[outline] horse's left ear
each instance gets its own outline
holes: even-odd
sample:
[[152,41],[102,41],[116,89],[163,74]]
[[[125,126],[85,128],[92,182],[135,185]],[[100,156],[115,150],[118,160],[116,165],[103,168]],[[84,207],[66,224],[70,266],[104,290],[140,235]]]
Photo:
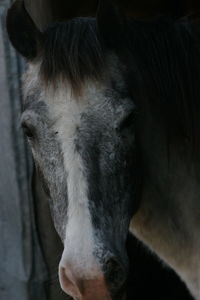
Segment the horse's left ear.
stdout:
[[200,38],[200,11],[196,13],[194,13],[188,16],[188,20],[189,20],[192,30],[198,34]]
[[100,0],[99,3],[97,13],[97,23],[98,29],[100,36],[104,41],[105,44],[110,48],[115,48],[120,45],[122,44],[123,40],[126,30],[125,31],[126,22],[125,13],[124,15],[120,7],[116,4],[114,4],[112,0]]

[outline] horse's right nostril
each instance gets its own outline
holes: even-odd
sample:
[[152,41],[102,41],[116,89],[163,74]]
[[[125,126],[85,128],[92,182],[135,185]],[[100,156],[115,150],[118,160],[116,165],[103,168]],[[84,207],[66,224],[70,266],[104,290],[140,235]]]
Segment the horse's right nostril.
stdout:
[[76,284],[76,280],[69,269],[62,267],[60,267],[59,271],[59,275],[61,286],[64,292],[65,292],[72,297],[74,298],[72,299],[80,299],[82,298],[77,282]]
[[78,273],[73,270],[73,266],[69,265],[63,266],[60,265],[59,270],[59,277],[61,286],[64,292],[69,295],[75,300],[111,300],[111,298],[103,275],[101,271],[97,271],[93,274],[92,278],[88,278],[92,276],[90,275],[87,279],[87,275],[83,276],[83,273],[81,277],[82,272]]
[[116,292],[121,289],[126,281],[127,277],[127,272],[126,268],[115,258],[113,257],[109,259],[108,259],[104,266],[105,277],[108,284],[111,290],[111,291]]

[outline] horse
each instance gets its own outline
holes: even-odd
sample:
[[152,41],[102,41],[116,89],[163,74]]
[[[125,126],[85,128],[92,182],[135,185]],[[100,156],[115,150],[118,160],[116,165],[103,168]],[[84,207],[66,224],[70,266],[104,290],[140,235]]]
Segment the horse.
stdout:
[[167,17],[158,17],[151,20],[138,20],[124,16],[116,5],[109,0],[100,0],[96,18],[78,18],[49,25],[43,33],[39,31],[25,9],[22,1],[17,0],[12,6],[7,14],[7,29],[11,42],[18,52],[26,58],[28,66],[23,78],[24,104],[21,122],[31,148],[37,171],[42,180],[44,188],[49,198],[49,203],[55,227],[64,245],[64,249],[59,266],[59,274],[60,284],[65,293],[77,300],[95,300],[124,299],[129,263],[126,248],[126,240],[129,231],[178,274],[196,300],[200,300],[200,242],[199,238],[200,224],[199,183],[200,145],[200,56],[198,23],[189,17],[178,19]]

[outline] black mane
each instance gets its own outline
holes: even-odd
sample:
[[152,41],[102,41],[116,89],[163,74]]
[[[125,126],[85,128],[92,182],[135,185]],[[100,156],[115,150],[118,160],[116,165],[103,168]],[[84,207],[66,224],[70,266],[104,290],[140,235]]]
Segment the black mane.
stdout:
[[[190,21],[186,19],[182,20],[164,19],[162,18],[152,22],[138,22],[134,21],[129,24],[129,50],[134,60],[132,64],[137,70],[133,70],[137,78],[131,78],[130,87],[133,86],[133,81],[137,82],[137,85],[141,87],[140,93],[140,97],[148,99],[150,110],[157,111],[157,115],[161,116],[168,132],[167,133],[170,138],[174,138],[177,142],[183,139],[199,149],[200,142],[200,41],[198,32],[195,31]],[[137,81],[140,77],[140,82]]]
[[[148,22],[132,20],[127,23],[127,31],[124,35],[124,41],[114,49],[126,66],[128,70],[128,76],[129,86],[133,93],[134,98],[139,100],[142,97],[146,97],[150,104],[150,108],[157,110],[165,121],[169,136],[183,138],[195,144],[200,144],[200,46],[198,34],[193,29],[190,23],[187,19],[180,21],[162,18],[157,20]],[[91,18],[78,18],[67,22],[56,23],[47,29],[45,33],[44,50],[41,72],[47,81],[53,80],[61,74],[69,81],[74,91],[79,90],[84,80],[90,78],[99,80],[105,68],[106,47],[99,36],[95,19]],[[136,95],[138,89],[140,96]]]

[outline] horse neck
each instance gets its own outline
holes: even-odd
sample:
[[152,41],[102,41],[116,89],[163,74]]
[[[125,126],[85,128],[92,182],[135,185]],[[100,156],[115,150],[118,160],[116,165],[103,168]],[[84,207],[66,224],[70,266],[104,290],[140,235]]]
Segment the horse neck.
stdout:
[[200,188],[198,172],[198,162],[194,160],[190,152],[182,140],[182,144],[176,141],[169,143],[164,127],[159,119],[142,111],[141,120],[139,126],[140,148],[144,172],[143,179],[143,188],[140,208],[131,221],[131,231],[165,262],[175,270],[186,284],[196,300],[200,298],[200,243],[199,239],[200,227],[199,215],[200,207]]
[[[151,187],[146,187],[146,189],[143,193],[143,196],[140,208],[136,215],[132,218],[130,228],[131,232],[149,248],[160,258],[175,271],[186,284],[193,296],[198,300],[200,299],[200,254],[199,231],[199,227],[197,227],[197,213],[192,214],[191,212],[185,213],[181,212],[181,204],[179,207],[178,200],[175,206],[173,202],[173,208],[171,212],[169,210],[165,215],[162,206],[162,197]],[[192,218],[194,214],[194,221]],[[187,204],[190,201],[186,201]],[[182,200],[185,201],[184,197]]]

